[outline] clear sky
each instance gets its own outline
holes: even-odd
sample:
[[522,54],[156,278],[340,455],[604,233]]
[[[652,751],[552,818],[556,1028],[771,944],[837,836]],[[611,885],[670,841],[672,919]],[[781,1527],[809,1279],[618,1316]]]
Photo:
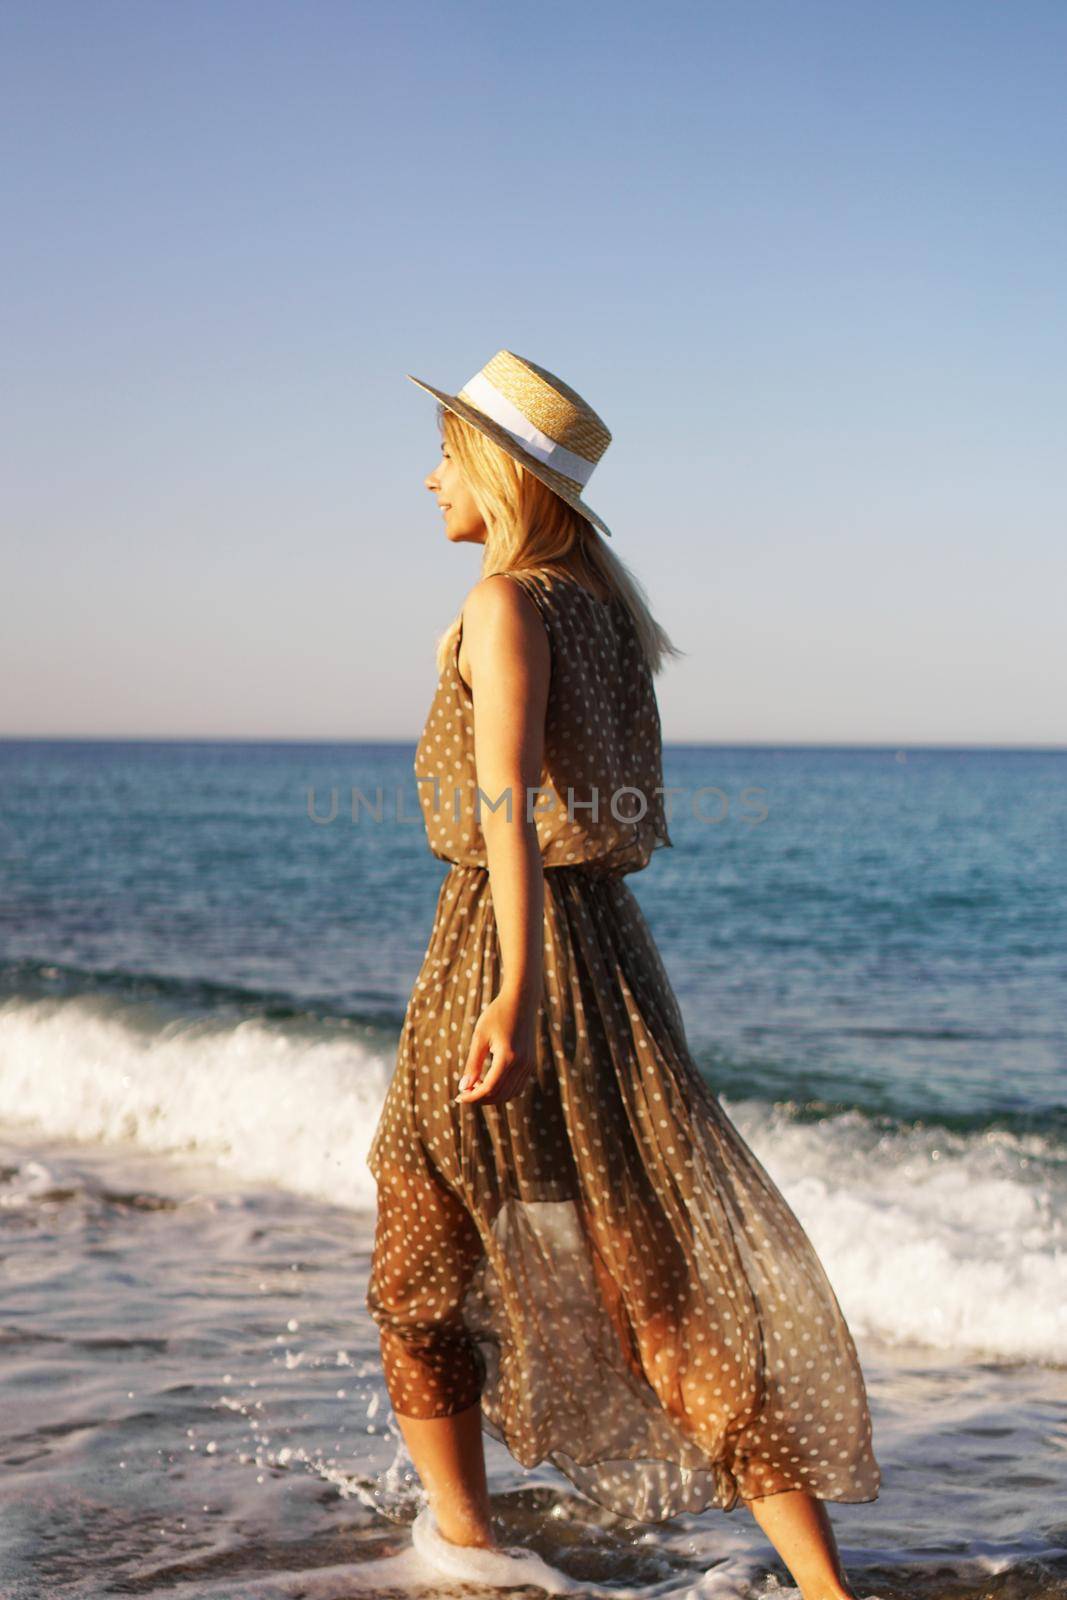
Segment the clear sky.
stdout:
[[600,411],[615,435],[587,490],[683,657],[657,679],[666,740],[1067,744],[1067,483],[1067,7],[1062,0],[681,0],[519,4],[328,0],[7,0],[0,12],[5,237],[0,263],[5,378],[3,432],[4,624],[0,638],[0,733],[8,735],[415,739],[437,679],[432,646],[478,576],[479,548],[448,545],[424,477],[438,459],[434,404],[404,373],[454,391],[503,346],[560,373]]

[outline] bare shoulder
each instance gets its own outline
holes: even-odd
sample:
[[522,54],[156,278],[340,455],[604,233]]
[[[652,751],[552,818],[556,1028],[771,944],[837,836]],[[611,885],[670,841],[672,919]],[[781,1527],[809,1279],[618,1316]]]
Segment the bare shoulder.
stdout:
[[462,607],[465,633],[473,638],[475,634],[511,637],[529,640],[535,648],[545,631],[536,604],[519,583],[503,572],[482,578],[468,593]]
[[484,577],[468,592],[462,607],[463,631],[460,653],[461,674],[469,686],[483,665],[497,674],[511,670],[546,678],[550,669],[550,652],[547,634],[536,604],[519,583],[501,572]]

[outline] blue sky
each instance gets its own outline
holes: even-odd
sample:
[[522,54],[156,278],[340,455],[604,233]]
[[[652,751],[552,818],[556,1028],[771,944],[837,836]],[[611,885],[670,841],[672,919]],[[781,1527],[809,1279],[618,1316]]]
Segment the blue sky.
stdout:
[[7,602],[0,646],[0,734],[19,735],[415,739],[436,681],[433,644],[478,576],[479,549],[448,546],[424,477],[437,460],[433,402],[404,373],[455,390],[502,346],[560,373],[602,413],[615,435],[587,490],[683,657],[657,680],[668,741],[1067,743],[1067,656],[1064,649],[1067,185],[1067,7],[1059,0],[858,3],[782,0],[537,5],[160,0],[9,0],[0,13],[6,239],[0,262],[6,374],[2,439]]

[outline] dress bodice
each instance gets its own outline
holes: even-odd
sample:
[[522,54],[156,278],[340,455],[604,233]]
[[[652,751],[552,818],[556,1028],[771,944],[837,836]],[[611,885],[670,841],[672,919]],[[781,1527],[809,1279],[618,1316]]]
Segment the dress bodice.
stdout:
[[[645,868],[655,848],[670,845],[663,795],[661,725],[652,674],[642,652],[630,612],[617,597],[602,602],[575,580],[529,570],[507,573],[535,603],[550,641],[551,669],[545,724],[541,795],[535,797],[534,818],[545,868],[580,866],[589,872],[616,876]],[[438,857],[461,865],[488,867],[479,813],[497,796],[479,800],[474,751],[474,696],[457,668],[462,626],[438,682],[416,753],[415,776],[430,849]]]

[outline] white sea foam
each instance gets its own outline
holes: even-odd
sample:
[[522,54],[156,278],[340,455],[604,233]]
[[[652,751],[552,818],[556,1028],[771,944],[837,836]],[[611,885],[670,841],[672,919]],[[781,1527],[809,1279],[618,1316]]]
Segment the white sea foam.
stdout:
[[153,1032],[129,1024],[107,1001],[82,997],[66,1000],[9,1001],[0,1008],[0,1119],[14,1126],[30,1124],[52,1137],[107,1143],[131,1143],[144,1150],[195,1154],[252,1183],[276,1184],[293,1192],[360,1209],[374,1207],[374,1184],[364,1162],[392,1064],[388,1053],[377,1053],[356,1039],[297,1037],[291,1029],[254,1019],[231,1024],[171,1023]]
[[516,1587],[527,1585],[538,1588],[550,1595],[576,1594],[588,1588],[571,1580],[534,1553],[517,1547],[489,1549],[456,1545],[444,1538],[429,1507],[423,1505],[412,1526],[412,1541],[416,1552],[433,1570],[447,1577],[499,1587]]
[[919,1126],[879,1130],[855,1110],[813,1123],[795,1121],[785,1108],[748,1103],[727,1109],[736,1126],[782,1190],[815,1245],[853,1332],[953,1351],[966,1350],[1002,1358],[1062,1363],[1067,1361],[1067,1176],[1062,1151],[1039,1134],[1022,1135],[992,1128],[959,1135],[941,1127]]
[[[1041,1137],[986,1129],[960,1136],[935,1127],[879,1127],[858,1112],[799,1122],[790,1107],[722,1100],[723,1107],[790,1203],[815,1246],[854,1334],[1010,1359],[1067,1363],[1067,1175],[1061,1153]],[[197,1155],[249,1183],[266,1183],[354,1209],[373,1209],[375,1188],[364,1162],[392,1067],[395,1039],[378,1051],[354,1036],[326,1028],[322,1037],[260,1019],[231,1024],[173,1023],[151,1030],[99,997],[10,1001],[0,1007],[0,1121],[58,1137]]]

